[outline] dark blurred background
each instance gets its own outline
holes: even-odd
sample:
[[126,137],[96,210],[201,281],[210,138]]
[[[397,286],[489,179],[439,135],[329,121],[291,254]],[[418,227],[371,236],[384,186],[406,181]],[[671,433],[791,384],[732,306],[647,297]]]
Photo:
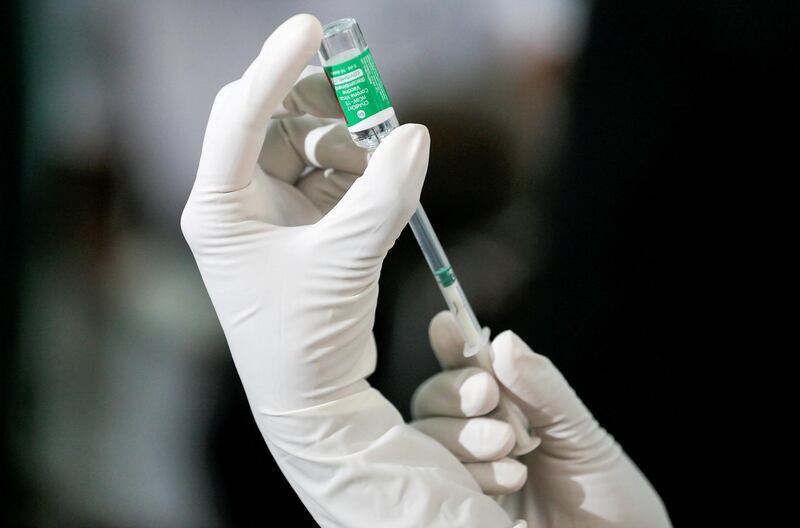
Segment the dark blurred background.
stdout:
[[[738,1],[661,2],[562,0],[463,2],[188,1],[39,0],[3,3],[2,57],[5,140],[2,204],[2,375],[3,525],[28,527],[240,527],[268,524],[277,510],[300,525],[314,524],[273,463],[252,420],[219,327],[192,258],[180,234],[178,220],[193,180],[207,115],[217,89],[240,74],[273,28],[296,12],[311,12],[323,21],[356,15],[373,52],[401,120],[426,123],[432,134],[432,157],[423,200],[479,317],[496,332],[510,327],[558,365],[602,424],[620,441],[659,491],[677,527],[691,522],[687,481],[706,478],[703,468],[682,457],[686,412],[678,402],[688,365],[707,351],[680,333],[688,324],[681,282],[689,247],[682,220],[697,205],[694,192],[738,154],[716,142],[739,135],[741,122],[754,108],[736,92],[744,80],[770,81],[773,71],[792,67],[781,58],[793,29],[787,15],[770,4]],[[409,399],[416,386],[438,369],[427,343],[427,322],[444,304],[410,233],[405,232],[385,263],[376,328],[380,363],[371,381],[408,417]]]

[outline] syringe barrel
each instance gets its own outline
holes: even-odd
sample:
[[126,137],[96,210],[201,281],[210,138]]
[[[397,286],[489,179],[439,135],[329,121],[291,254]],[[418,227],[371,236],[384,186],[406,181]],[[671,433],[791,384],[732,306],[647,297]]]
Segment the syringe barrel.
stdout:
[[465,355],[474,355],[486,342],[488,337],[481,327],[465,295],[422,205],[419,205],[409,222],[411,228],[430,268],[437,281],[448,307],[455,317],[466,343]]

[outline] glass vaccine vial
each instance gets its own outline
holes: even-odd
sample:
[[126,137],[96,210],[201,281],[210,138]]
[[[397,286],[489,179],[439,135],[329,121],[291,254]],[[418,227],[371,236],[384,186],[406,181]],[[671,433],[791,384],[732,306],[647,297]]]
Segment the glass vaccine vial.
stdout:
[[345,18],[328,23],[323,28],[323,34],[319,56],[324,70],[335,92],[352,138],[357,145],[373,151],[383,139],[395,128],[399,126],[393,107],[372,56],[357,22],[352,18]]

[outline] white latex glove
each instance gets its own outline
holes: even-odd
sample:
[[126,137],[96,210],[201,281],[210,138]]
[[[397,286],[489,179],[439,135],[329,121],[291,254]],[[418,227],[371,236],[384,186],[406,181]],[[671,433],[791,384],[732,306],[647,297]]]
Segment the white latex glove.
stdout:
[[504,511],[484,493],[463,466],[441,445],[404,423],[396,409],[365,381],[376,365],[376,349],[372,334],[382,261],[417,205],[428,162],[429,136],[421,125],[400,126],[377,150],[367,166],[367,152],[353,145],[342,120],[323,119],[341,114],[323,73],[305,68],[320,46],[321,26],[313,16],[297,15],[275,30],[243,77],[221,89],[211,110],[196,181],[182,217],[182,225],[221,323],[258,426],[280,468],[316,520],[323,526],[360,527],[509,527],[512,523]]
[[[415,426],[444,445],[463,462],[487,494],[494,495],[512,518],[523,518],[532,527],[590,527],[639,528],[671,526],[667,513],[658,495],[643,475],[615,441],[597,422],[550,360],[535,353],[512,331],[504,331],[493,340],[492,376],[462,355],[464,342],[450,312],[441,312],[430,324],[430,338],[433,349],[445,371],[431,377],[418,388],[412,401]],[[515,439],[509,425],[485,415],[495,408],[500,390],[509,395],[526,415],[542,444],[518,460],[507,457]]]

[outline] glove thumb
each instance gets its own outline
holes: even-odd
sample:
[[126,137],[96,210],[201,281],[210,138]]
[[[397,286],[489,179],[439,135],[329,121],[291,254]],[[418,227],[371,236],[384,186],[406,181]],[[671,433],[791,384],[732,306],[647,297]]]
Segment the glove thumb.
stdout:
[[599,425],[560,372],[547,357],[533,352],[524,341],[511,331],[507,330],[498,335],[493,341],[492,346],[494,354],[492,360],[495,376],[505,391],[518,405],[528,418],[531,426],[542,439],[542,448],[564,458],[582,458],[590,451],[611,446],[613,440]]
[[380,264],[417,207],[428,164],[430,140],[427,128],[416,124],[406,124],[396,129],[381,143],[372,156],[364,174],[356,180],[337,204],[317,225],[323,240],[332,246],[325,257],[345,258],[347,267],[353,268],[353,262],[367,265],[371,263]]

